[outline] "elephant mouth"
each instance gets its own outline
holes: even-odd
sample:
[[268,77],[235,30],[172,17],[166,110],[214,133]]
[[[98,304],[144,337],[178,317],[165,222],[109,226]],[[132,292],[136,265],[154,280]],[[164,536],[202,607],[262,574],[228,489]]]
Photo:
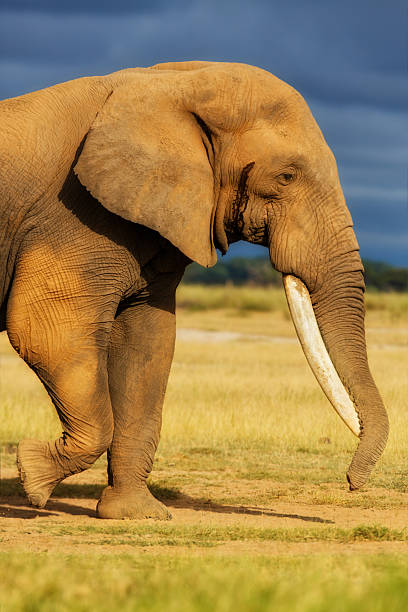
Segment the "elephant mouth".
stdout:
[[290,313],[301,345],[312,371],[325,394],[342,420],[358,438],[361,434],[360,423],[356,409],[339,377],[326,348],[318,326],[308,290],[300,279],[292,275],[283,274],[283,282]]

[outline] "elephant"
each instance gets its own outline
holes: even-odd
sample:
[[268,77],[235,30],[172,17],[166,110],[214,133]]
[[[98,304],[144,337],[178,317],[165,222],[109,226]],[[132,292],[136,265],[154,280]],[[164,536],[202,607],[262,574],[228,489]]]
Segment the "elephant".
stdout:
[[160,436],[162,407],[175,344],[175,292],[186,268],[192,261],[209,268],[217,262],[217,251],[226,254],[230,244],[240,240],[268,247],[271,265],[282,274],[292,317],[308,361],[329,399],[359,441],[346,475],[351,491],[363,486],[386,445],[389,425],[385,408],[368,366],[364,324],[364,272],[350,214],[341,188],[335,159],[304,99],[294,88],[263,69],[244,64],[194,61],[125,69],[106,75],[80,78],[1,102],[0,231],[0,330],[6,330],[12,346],[39,377],[58,412],[64,433],[55,441],[21,440],[17,450],[17,466],[29,503],[42,509],[58,482],[89,467],[108,450],[108,483],[97,504],[99,518],[171,518],[168,509],[152,495],[146,484]]

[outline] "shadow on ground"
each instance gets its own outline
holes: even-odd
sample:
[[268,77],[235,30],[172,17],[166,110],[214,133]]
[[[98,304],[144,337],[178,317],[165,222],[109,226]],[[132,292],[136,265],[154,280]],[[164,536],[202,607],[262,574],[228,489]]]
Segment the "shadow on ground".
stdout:
[[62,513],[74,516],[83,516],[96,517],[96,510],[75,505],[69,504],[51,499],[47,503],[47,507],[43,509],[34,508],[28,505],[24,497],[12,497],[7,499],[3,498],[0,499],[0,518],[12,518],[33,519],[39,517],[47,517],[58,516]]
[[264,507],[248,506],[241,505],[237,506],[221,504],[208,500],[200,499],[196,499],[181,493],[179,497],[175,500],[167,501],[167,505],[174,508],[187,508],[210,512],[226,514],[239,514],[255,516],[265,516],[294,519],[302,520],[306,522],[310,522],[330,524],[334,524],[334,521],[315,516],[311,516],[288,513],[280,513]]
[[[59,513],[65,513],[71,515],[81,515],[96,517],[96,511],[89,508],[60,501],[59,498],[78,500],[83,499],[98,499],[105,485],[95,484],[59,484],[53,494],[53,498],[48,501],[46,509],[34,509],[27,504],[22,487],[17,478],[10,478],[1,480],[0,516],[4,518],[34,518],[40,516],[55,516]],[[201,498],[194,498],[183,493],[175,488],[168,488],[154,484],[149,487],[153,494],[159,499],[171,507],[224,514],[238,514],[256,516],[266,516],[301,520],[307,522],[333,524],[334,521],[315,516],[276,512],[271,509],[261,507],[240,505],[228,505]]]
[[[86,498],[99,499],[101,493],[106,485],[101,484],[61,483],[55,489],[53,493],[53,497],[66,498],[78,498],[76,499]],[[25,496],[23,488],[18,478],[7,478],[1,480],[0,489],[0,493],[1,497],[16,496],[25,498]]]
[[32,507],[27,502],[22,485],[20,483],[18,478],[1,479],[0,488],[0,518],[18,518],[29,519],[39,517],[56,516],[60,513],[64,513],[70,515],[83,515],[92,517],[96,517],[96,510],[83,506],[67,503],[54,498],[93,499],[98,500],[104,485],[82,484],[62,484],[58,485],[53,493],[53,498],[47,502],[46,508],[42,509]]

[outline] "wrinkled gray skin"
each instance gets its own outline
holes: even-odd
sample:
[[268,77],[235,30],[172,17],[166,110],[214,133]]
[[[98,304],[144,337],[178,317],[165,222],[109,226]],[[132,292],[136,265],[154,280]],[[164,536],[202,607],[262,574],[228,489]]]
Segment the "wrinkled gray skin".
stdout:
[[351,221],[339,183],[335,160],[301,95],[265,71],[245,65],[193,62],[122,71],[108,76],[79,79],[1,103],[0,178],[0,322],[15,349],[41,379],[57,409],[65,433],[54,442],[21,441],[18,453],[19,470],[29,501],[42,508],[57,482],[88,467],[109,448],[109,484],[98,503],[99,516],[110,518],[170,517],[166,508],[150,494],[145,484],[159,439],[162,405],[173,353],[175,333],[175,289],[191,259],[207,267],[216,263],[216,246],[225,253],[230,243],[240,239],[267,246],[276,270],[298,276],[308,288],[321,333],[336,370],[354,402],[363,434],[347,475],[352,489],[363,485],[387,440],[388,423],[383,404],[368,368],[364,332],[363,270]]

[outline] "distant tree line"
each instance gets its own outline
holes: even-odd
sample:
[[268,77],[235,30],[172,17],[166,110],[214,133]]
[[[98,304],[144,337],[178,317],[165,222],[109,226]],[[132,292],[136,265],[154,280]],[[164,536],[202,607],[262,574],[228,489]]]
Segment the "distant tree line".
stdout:
[[368,260],[363,260],[365,271],[365,280],[367,287],[374,288],[380,291],[394,291],[401,292],[408,291],[408,268],[395,267],[385,263]]
[[[183,280],[187,284],[197,284],[220,285],[231,284],[235,285],[276,286],[281,286],[281,274],[273,269],[269,260],[263,257],[254,258],[234,258],[221,261],[213,268],[206,269],[194,263],[187,267]],[[399,268],[385,263],[368,260],[363,260],[366,286],[379,291],[395,291],[399,292],[408,291],[408,268]]]

